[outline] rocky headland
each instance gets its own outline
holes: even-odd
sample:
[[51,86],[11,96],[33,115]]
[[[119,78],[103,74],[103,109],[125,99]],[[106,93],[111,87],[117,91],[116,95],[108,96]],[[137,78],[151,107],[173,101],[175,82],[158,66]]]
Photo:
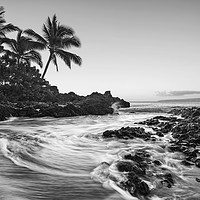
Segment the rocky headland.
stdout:
[[15,103],[13,102],[8,102],[2,101],[0,104],[0,121],[6,120],[10,117],[64,117],[68,117],[86,115],[99,115],[112,114],[114,111],[113,104],[115,104],[115,107],[120,107],[124,108],[126,107],[130,107],[130,103],[124,100],[117,97],[113,97],[110,92],[111,91],[107,91],[103,94],[95,92],[90,95],[86,96],[80,96],[72,92],[63,94],[59,94],[56,101],[52,102],[52,101],[47,102],[29,101],[19,101]]

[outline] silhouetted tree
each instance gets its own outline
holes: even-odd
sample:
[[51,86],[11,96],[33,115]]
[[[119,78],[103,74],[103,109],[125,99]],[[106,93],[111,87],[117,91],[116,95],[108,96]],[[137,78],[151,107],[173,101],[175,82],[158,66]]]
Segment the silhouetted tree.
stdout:
[[27,35],[31,36],[37,40],[37,41],[42,43],[45,47],[49,49],[50,54],[43,73],[42,77],[43,79],[48,69],[50,62],[52,61],[56,67],[57,71],[58,71],[57,57],[60,57],[71,70],[71,61],[72,61],[76,64],[81,65],[81,58],[77,55],[64,50],[64,49],[69,48],[73,46],[78,47],[80,47],[81,44],[79,39],[75,36],[74,37],[74,32],[72,28],[67,27],[58,23],[56,15],[54,15],[52,19],[52,20],[48,17],[46,24],[43,25],[43,37],[38,34],[34,31],[30,29],[24,31]]
[[2,42],[2,38],[5,38],[6,37],[6,33],[7,33],[18,30],[19,29],[15,26],[9,23],[10,24],[5,24],[6,22],[4,18],[4,14],[5,12],[4,7],[1,6],[0,9],[0,53],[3,48],[3,46],[1,46]]
[[39,70],[34,67],[30,67],[28,64],[24,63],[20,63],[19,65],[15,64],[4,69],[4,76],[0,77],[0,97],[5,97],[3,98],[11,102],[26,101],[37,101],[52,102],[57,100],[57,94],[58,96],[60,91],[56,90],[56,86],[52,88],[52,87],[49,83],[49,82],[44,79],[43,80],[40,76]]
[[40,42],[34,41],[33,42],[32,38],[25,36],[22,35],[23,31],[19,29],[16,40],[14,39],[6,38],[2,38],[2,43],[7,45],[10,48],[8,49],[4,49],[2,52],[5,54],[7,54],[7,59],[9,58],[16,62],[19,66],[20,63],[25,63],[29,64],[29,67],[31,61],[36,63],[41,67],[43,66],[41,56],[39,52],[36,50],[41,49],[45,48],[44,47]]

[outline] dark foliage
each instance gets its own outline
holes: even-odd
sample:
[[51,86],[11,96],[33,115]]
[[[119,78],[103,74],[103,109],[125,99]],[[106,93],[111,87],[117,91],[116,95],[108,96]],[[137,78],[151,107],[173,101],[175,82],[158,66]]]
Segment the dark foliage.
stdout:
[[1,60],[0,69],[0,93],[1,101],[17,102],[20,101],[32,101],[49,102],[53,102],[57,101],[57,97],[59,93],[56,87],[54,85],[53,87],[44,79],[40,78],[40,74],[38,69],[35,68],[37,67],[31,67],[27,64],[14,65],[8,66]]

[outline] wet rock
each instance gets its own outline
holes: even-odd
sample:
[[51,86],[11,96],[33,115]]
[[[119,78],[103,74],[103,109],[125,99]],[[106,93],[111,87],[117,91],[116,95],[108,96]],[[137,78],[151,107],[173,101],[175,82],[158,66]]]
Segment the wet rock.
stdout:
[[151,139],[151,141],[155,142],[157,140],[156,137],[152,136]]
[[139,182],[136,186],[136,193],[137,193],[141,195],[148,196],[146,195],[150,194],[150,190],[147,184],[143,181]]
[[108,138],[115,137],[116,135],[116,131],[112,130],[105,130],[107,131],[103,132],[103,137]]
[[181,161],[181,165],[182,164],[186,166],[190,166],[195,164],[194,163],[189,161],[185,159],[186,160]]
[[162,162],[158,160],[154,160],[153,163],[158,166],[161,166],[162,164]]
[[140,175],[144,174],[144,172],[142,168],[140,168],[140,167],[137,163],[133,162],[124,161],[120,161],[117,165],[117,169],[121,172],[129,172],[134,173]]
[[122,127],[121,129],[117,130],[108,130],[104,132],[103,131],[103,136],[104,138],[108,138],[115,137],[119,139],[131,139],[135,138],[150,139],[150,133],[145,132],[145,129],[144,128],[136,127]]
[[192,158],[196,158],[197,156],[198,150],[193,147],[192,148],[190,143],[187,145],[190,147],[188,147],[183,151],[184,155],[185,153],[189,161],[189,158],[191,161]]
[[151,126],[159,124],[159,120],[157,119],[152,119],[154,118],[150,119],[149,119],[145,121],[145,124],[149,126]]
[[180,146],[176,144],[171,144],[173,145],[170,145],[167,147],[169,151],[173,152],[177,151],[181,151],[180,148]]
[[174,185],[174,181],[172,176],[171,173],[166,173],[165,175],[164,173],[164,178],[172,185]]
[[164,133],[163,135],[162,131],[157,131],[156,135],[160,137],[164,137]]
[[[112,107],[113,104],[116,103],[118,108],[123,107],[130,107],[130,103],[123,100],[117,97],[113,97],[109,91],[105,92],[105,94],[101,94],[97,92],[92,93],[92,94],[85,97],[74,94],[76,93],[71,92],[67,94],[60,94],[55,86],[51,86],[50,89],[56,93],[57,95],[52,101],[43,99],[38,99],[38,101],[30,101],[26,99],[26,102],[22,99],[12,103],[6,102],[0,104],[0,121],[5,120],[10,116],[19,117],[44,117],[48,116],[53,117],[68,117],[82,115],[100,115],[113,114],[114,110]],[[0,101],[1,103],[1,98]]]
[[198,178],[194,179],[198,182],[200,182],[200,178]]
[[148,185],[143,181],[135,174],[133,173],[129,173],[127,177],[128,180],[125,182],[120,183],[120,186],[124,189],[129,191],[131,195],[135,196],[140,195],[146,196],[150,194],[150,190]]
[[175,115],[182,115],[180,116],[186,119],[189,119],[193,121],[193,119],[198,119],[199,116],[200,118],[200,108],[196,107],[191,107],[193,108],[185,108],[173,109],[168,113],[171,113]]
[[199,158],[195,160],[195,166],[199,168],[200,168],[200,158]]
[[134,164],[132,162],[124,161],[120,161],[117,165],[117,167],[118,171],[123,172],[133,172],[134,166],[133,168]]
[[161,127],[161,131],[164,133],[169,133],[173,127],[174,125],[174,123],[172,122],[167,122]]
[[171,188],[172,186],[172,184],[167,180],[162,180],[161,182],[164,187],[166,187]]
[[174,122],[178,121],[177,117],[173,117],[159,116],[155,116],[157,117],[153,117],[153,119],[158,120],[167,121]]

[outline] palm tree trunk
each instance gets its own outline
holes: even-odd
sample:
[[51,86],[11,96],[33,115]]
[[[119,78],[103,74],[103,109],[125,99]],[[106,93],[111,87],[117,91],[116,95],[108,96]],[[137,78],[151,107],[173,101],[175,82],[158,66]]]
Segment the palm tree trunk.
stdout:
[[45,67],[45,69],[43,73],[42,77],[43,79],[45,75],[49,66],[50,62],[52,58],[52,54],[51,52],[49,58]]

